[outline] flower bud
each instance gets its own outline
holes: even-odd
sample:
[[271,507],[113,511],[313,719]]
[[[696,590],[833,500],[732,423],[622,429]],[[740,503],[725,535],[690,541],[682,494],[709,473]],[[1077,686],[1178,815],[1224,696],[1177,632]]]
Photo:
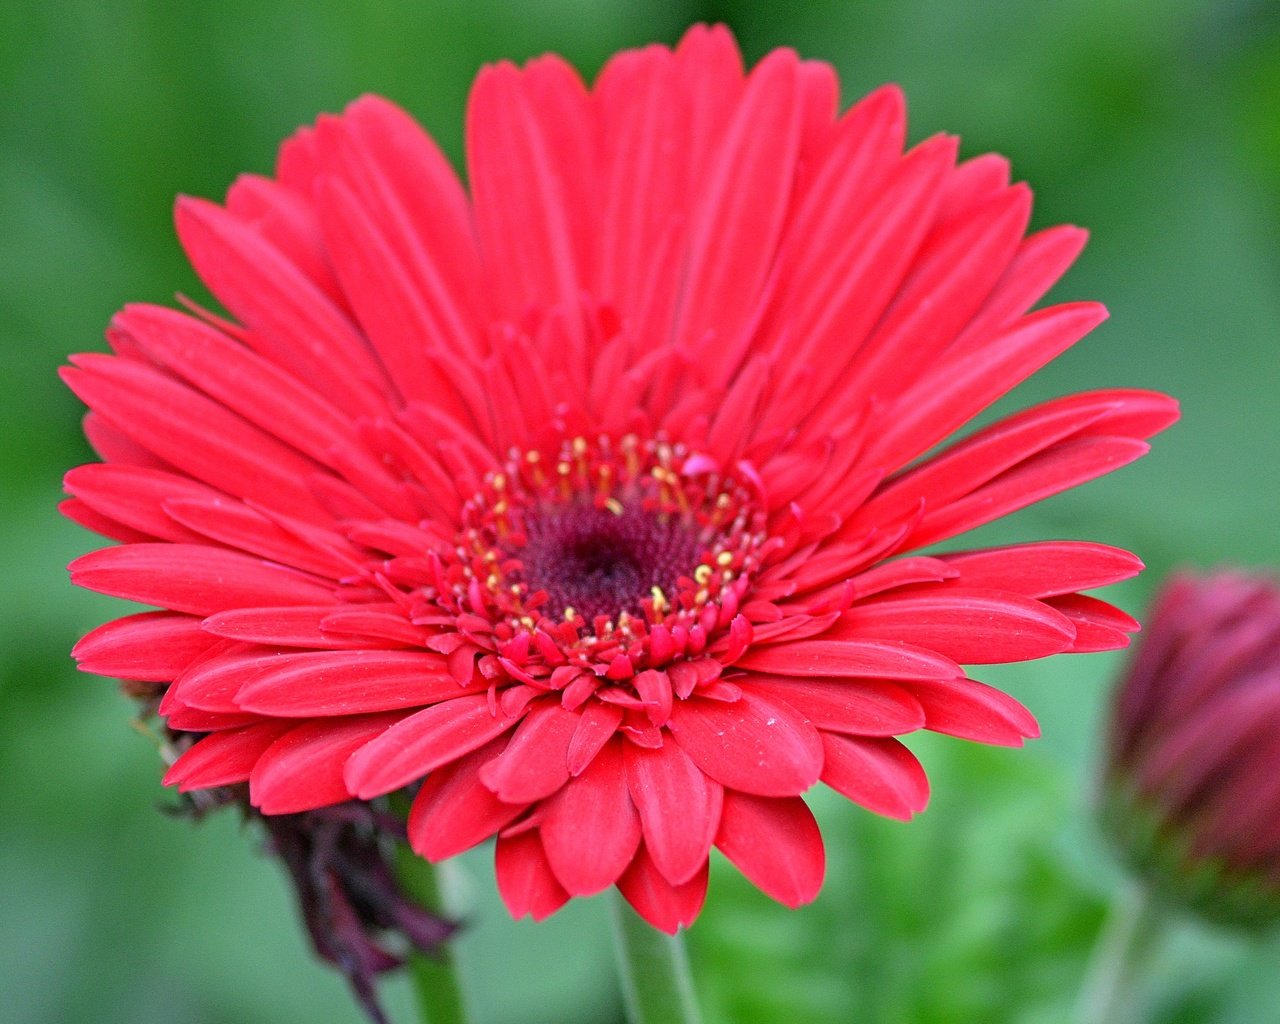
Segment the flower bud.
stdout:
[[1167,584],[1147,620],[1147,633],[1114,696],[1102,809],[1103,824],[1125,860],[1160,896],[1217,923],[1258,928],[1280,919],[1280,586],[1273,580],[1220,571],[1207,577],[1180,575]]

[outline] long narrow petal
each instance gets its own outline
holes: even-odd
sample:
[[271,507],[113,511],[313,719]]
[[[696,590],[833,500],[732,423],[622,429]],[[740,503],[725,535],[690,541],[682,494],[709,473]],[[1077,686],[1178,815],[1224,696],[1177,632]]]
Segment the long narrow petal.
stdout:
[[486,694],[476,694],[434,705],[403,719],[365,746],[351,758],[346,770],[346,782],[360,799],[368,799],[388,793],[477,748],[514,727],[518,720],[492,710]]
[[1034,738],[1039,735],[1039,728],[1033,716],[1014,698],[985,684],[969,679],[950,680],[919,680],[910,688],[925,711],[927,728],[934,731],[993,745],[1020,746],[1026,738]]
[[341,716],[422,706],[453,700],[488,688],[481,678],[461,687],[449,671],[446,659],[431,653],[407,651],[358,650],[305,652],[281,656],[238,689],[234,702],[243,710],[279,717]]
[[198,618],[164,612],[149,612],[124,617],[107,623],[90,632],[75,645],[72,654],[81,670],[99,675],[143,681],[169,682],[218,640],[204,631]]
[[92,552],[73,561],[69,567],[73,583],[94,591],[183,612],[207,615],[237,607],[304,604],[324,600],[332,594],[329,588],[297,572],[237,552],[200,545],[158,544],[132,544]]
[[852,678],[846,679],[797,678],[758,675],[751,678],[751,691],[778,697],[810,719],[818,729],[864,736],[891,736],[913,731],[925,726],[925,714],[917,699],[903,686],[882,680]]
[[1003,591],[943,586],[875,597],[856,604],[846,612],[828,635],[841,639],[879,639],[901,641],[932,650],[958,663],[979,664],[1028,660],[1047,656],[1069,648],[1075,638],[1075,628],[1063,614],[1038,601]]
[[347,800],[356,795],[343,780],[344,767],[353,753],[388,729],[402,716],[396,712],[332,722],[321,720],[300,725],[282,735],[259,757],[249,778],[251,802],[265,814],[286,814],[309,810]]
[[181,792],[237,784],[247,781],[262,754],[284,733],[294,726],[289,722],[262,722],[244,727],[211,733],[188,748],[170,767],[163,779],[164,785],[177,786]]
[[752,650],[737,662],[738,667],[771,674],[807,677],[876,677],[888,679],[910,679],[923,678],[950,679],[962,674],[957,664],[944,656],[897,641],[847,640],[814,639],[783,643]]

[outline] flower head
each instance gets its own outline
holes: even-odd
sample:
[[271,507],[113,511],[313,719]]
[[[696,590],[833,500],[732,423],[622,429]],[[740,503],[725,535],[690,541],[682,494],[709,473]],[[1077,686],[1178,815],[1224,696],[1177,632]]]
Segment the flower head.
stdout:
[[1280,583],[1221,571],[1205,577],[1182,575],[1167,584],[1153,609],[1148,634],[1115,695],[1105,785],[1104,820],[1128,861],[1167,897],[1213,920],[1240,925],[1268,924],[1280,919],[1280,648]]
[[897,736],[924,728],[988,743],[1018,744],[1037,729],[1026,709],[959,667],[1124,646],[1132,619],[1080,591],[1134,575],[1141,564],[1125,551],[1073,540],[930,556],[914,552],[1130,462],[1177,413],[1165,396],[1116,389],[1060,398],[988,427],[924,460],[921,456],[1103,320],[1102,306],[1078,302],[1029,312],[1080,251],[1085,233],[1065,226],[1026,236],[1031,194],[995,155],[956,164],[957,140],[939,135],[905,152],[903,97],[886,86],[837,117],[833,69],[775,50],[748,74],[726,29],[694,27],[674,51],[657,45],[615,56],[590,89],[557,57],[485,68],[474,85],[467,120],[468,189],[408,115],[370,96],[287,141],[273,177],[242,177],[222,204],[181,199],[176,227],[195,268],[231,318],[131,305],[107,332],[115,354],[77,356],[65,379],[91,409],[85,428],[104,461],[69,473],[67,514],[122,543],[73,563],[77,584],[164,609],[108,623],[76,649],[83,669],[167,684],[161,710],[171,728],[203,734],[166,777],[184,790],[246,781],[263,814],[287,814],[416,787],[408,835],[423,857],[444,859],[496,834],[497,883],[512,913],[544,917],[571,898],[616,885],[644,917],[668,931],[695,919],[714,844],[766,893],[791,906],[814,898],[824,873],[821,837],[801,794],[820,781],[876,812],[906,818],[926,804],[926,776]]

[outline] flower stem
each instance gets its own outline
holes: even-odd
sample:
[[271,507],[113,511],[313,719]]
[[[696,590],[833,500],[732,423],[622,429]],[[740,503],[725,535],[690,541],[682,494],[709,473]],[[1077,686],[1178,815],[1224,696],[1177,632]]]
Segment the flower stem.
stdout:
[[624,1004],[629,1024],[702,1024],[682,935],[668,936],[653,928],[632,910],[615,890],[609,890],[610,915]]
[[[431,956],[415,951],[409,957],[408,968],[416,996],[421,1024],[467,1024],[468,1016],[451,948],[446,941]],[[406,895],[435,913],[443,914],[445,910],[434,867],[402,843],[396,849],[397,875]]]
[[1078,1024],[1133,1024],[1140,1019],[1136,1012],[1136,994],[1147,959],[1160,937],[1164,910],[1145,885],[1133,882],[1116,900],[1094,948],[1077,1011]]

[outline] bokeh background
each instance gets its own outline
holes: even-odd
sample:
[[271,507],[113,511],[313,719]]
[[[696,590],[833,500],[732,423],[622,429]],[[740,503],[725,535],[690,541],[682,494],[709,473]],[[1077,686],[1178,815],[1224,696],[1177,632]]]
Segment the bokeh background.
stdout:
[[[279,871],[230,815],[195,825],[157,813],[167,803],[151,743],[130,728],[131,708],[109,682],[76,674],[66,654],[76,637],[119,609],[67,585],[63,565],[95,542],[53,513],[63,470],[90,457],[79,435],[80,408],[54,377],[67,352],[102,348],[101,329],[121,302],[203,294],[171,235],[170,206],[176,192],[218,197],[239,171],[269,171],[276,144],[296,126],[371,89],[414,111],[456,159],[468,83],[481,62],[558,50],[591,75],[613,49],[677,37],[694,20],[728,21],[751,60],[784,43],[838,67],[848,102],[886,80],[906,87],[915,139],[943,129],[963,135],[965,155],[1000,150],[1037,190],[1036,227],[1069,220],[1092,227],[1094,241],[1055,296],[1103,298],[1113,319],[1004,404],[1005,409],[1086,386],[1137,385],[1165,389],[1184,400],[1185,418],[1140,465],[983,530],[982,542],[1052,537],[1101,539],[1141,552],[1150,572],[1115,595],[1135,612],[1174,564],[1280,565],[1280,344],[1280,7],[1276,3],[1094,0],[1050,4],[774,2],[416,0],[408,3],[13,0],[0,6],[0,343],[3,353],[0,544],[0,1019],[23,1024],[357,1022],[339,978],[311,962]],[[1087,816],[1100,711],[1120,657],[1084,656],[992,670],[983,677],[1016,693],[1041,719],[1045,738],[1021,751],[991,751],[931,737],[914,743],[935,782],[932,808],[909,826],[875,819],[838,799],[815,799],[830,855],[829,881],[817,904],[793,914],[771,903],[718,863],[707,910],[689,938],[709,1021],[1052,1023],[1066,1019],[1087,951],[1120,880]],[[509,922],[495,901],[486,850],[453,865],[470,926],[458,946],[477,1019],[488,1024],[619,1021],[602,905],[580,902],[542,926]],[[1280,1002],[1279,941],[1254,944],[1181,926],[1172,930],[1157,967],[1158,1021],[1260,1024]],[[406,1021],[408,990],[389,985],[388,1003]]]

